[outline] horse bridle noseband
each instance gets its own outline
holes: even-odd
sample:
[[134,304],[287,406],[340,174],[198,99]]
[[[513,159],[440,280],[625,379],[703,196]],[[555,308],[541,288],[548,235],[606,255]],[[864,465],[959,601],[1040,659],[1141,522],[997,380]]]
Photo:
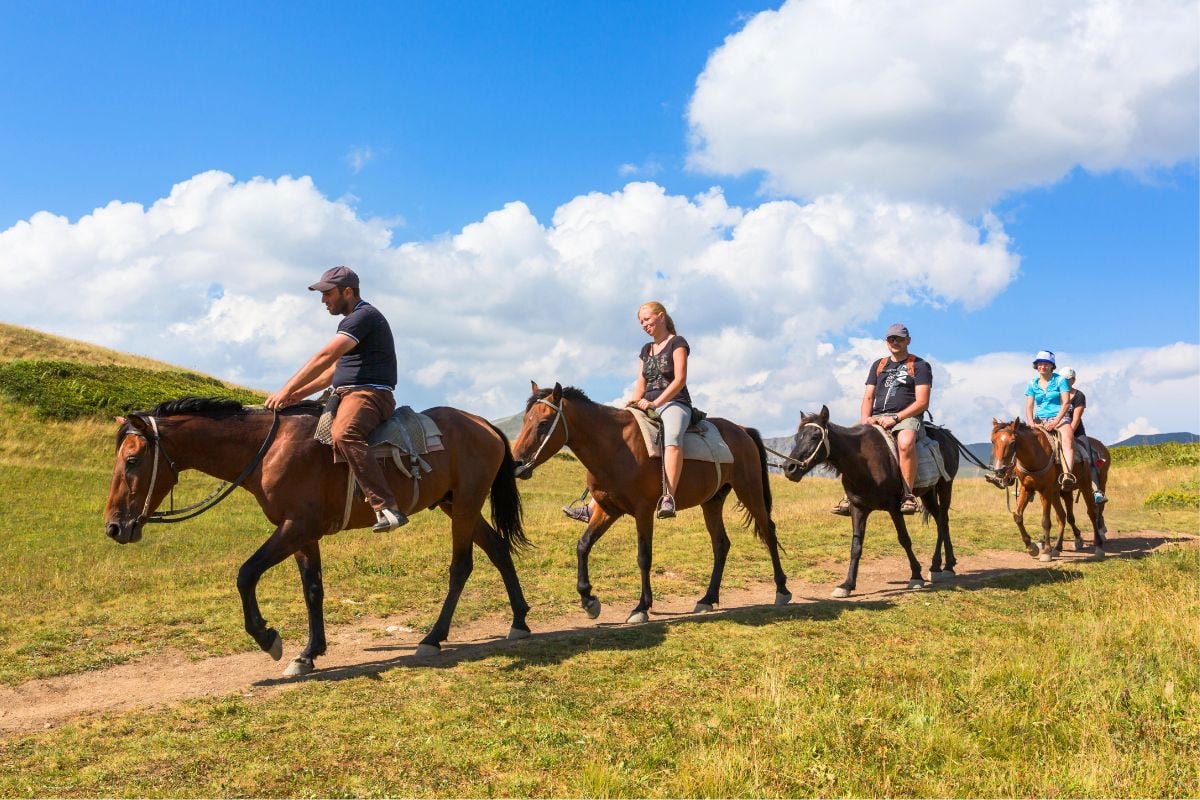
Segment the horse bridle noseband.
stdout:
[[147,437],[142,433],[131,429],[130,434],[149,440],[153,447],[151,479],[142,512],[137,520],[142,523],[177,523],[196,517],[218,504],[243,483],[246,478],[258,467],[274,439],[279,425],[279,412],[274,410],[272,424],[263,443],[250,463],[233,482],[224,482],[207,497],[196,503],[181,509],[173,509],[173,485],[172,489],[172,508],[168,511],[150,512],[151,501],[158,474],[158,456],[161,452],[177,481],[179,470],[162,443],[156,419],[153,415],[136,415],[149,421],[152,432],[152,439]]
[[535,402],[546,405],[555,411],[555,416],[549,430],[532,457],[522,465],[522,473],[534,468],[541,453],[552,437],[561,419],[564,430],[564,442],[562,446],[566,446],[569,436],[569,431],[563,410],[563,402],[560,398],[558,406],[544,398],[539,398]]
[[801,425],[796,435],[806,427],[815,427],[821,431],[821,440],[806,459],[797,459],[791,456],[782,454],[764,445],[765,450],[791,464],[795,464],[806,471],[815,465],[817,456],[823,446],[826,451],[826,457],[832,454],[828,436],[828,428],[816,422],[809,422]]

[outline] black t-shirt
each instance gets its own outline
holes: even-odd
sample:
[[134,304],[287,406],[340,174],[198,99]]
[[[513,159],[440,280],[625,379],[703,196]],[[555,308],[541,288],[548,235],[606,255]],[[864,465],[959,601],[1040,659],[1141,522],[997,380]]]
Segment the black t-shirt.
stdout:
[[[913,356],[913,375],[909,375],[907,359],[896,363],[887,357],[872,362],[864,385],[876,386],[872,409],[872,415],[897,413],[916,401],[916,386],[923,385],[932,386],[932,372],[930,364],[921,358]],[[880,362],[884,362],[883,371],[879,371]]]
[[[653,342],[645,344],[639,354],[642,361],[642,374],[645,381],[645,399],[652,401],[658,398],[675,378],[673,356],[674,351],[682,347],[690,355],[690,346],[682,336],[673,335],[661,353],[656,355],[652,354]],[[691,397],[685,384],[671,400],[691,406]]]
[[[1086,409],[1086,396],[1081,390],[1072,390],[1070,394],[1070,401],[1066,418],[1071,420],[1073,417],[1074,409],[1079,408]],[[1080,421],[1074,432],[1075,437],[1086,436],[1085,426],[1081,415]]]
[[332,387],[370,386],[394,389],[397,381],[397,365],[394,340],[389,324],[379,310],[365,301],[360,301],[352,312],[344,317],[338,327],[338,333],[346,335],[358,342],[355,347],[339,358],[332,380]]

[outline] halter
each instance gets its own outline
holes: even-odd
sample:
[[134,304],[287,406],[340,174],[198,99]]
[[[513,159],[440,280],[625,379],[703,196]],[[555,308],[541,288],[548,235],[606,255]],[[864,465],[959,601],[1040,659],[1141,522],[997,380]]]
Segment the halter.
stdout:
[[[150,441],[153,448],[151,479],[142,512],[138,519],[143,523],[177,523],[196,517],[218,504],[243,483],[253,470],[260,464],[275,436],[279,423],[279,413],[274,411],[272,424],[265,439],[256,455],[238,477],[233,482],[224,482],[207,497],[185,508],[166,511],[150,512],[151,501],[158,474],[158,456],[160,451],[177,479],[179,471],[162,444],[156,418],[152,415],[139,415],[149,420],[153,435]],[[131,430],[131,434],[147,440],[143,434]]]
[[532,469],[537,462],[539,456],[550,440],[561,418],[564,429],[564,441],[563,446],[565,446],[569,437],[569,432],[566,420],[562,408],[562,401],[560,400],[557,406],[545,398],[539,398],[536,402],[546,405],[551,408],[556,412],[554,419],[549,430],[532,457],[526,462],[525,469]]
[[828,437],[828,428],[815,422],[809,422],[801,425],[797,433],[805,427],[815,427],[821,431],[821,440],[807,458],[802,460],[783,454],[764,446],[765,450],[782,459],[798,466],[803,470],[807,470],[816,463],[816,458],[823,446],[826,451],[826,457],[831,456],[831,448]]

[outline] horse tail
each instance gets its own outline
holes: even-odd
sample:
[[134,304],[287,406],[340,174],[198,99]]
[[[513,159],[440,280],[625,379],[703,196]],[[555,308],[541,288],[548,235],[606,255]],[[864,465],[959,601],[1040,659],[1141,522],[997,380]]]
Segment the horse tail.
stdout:
[[760,540],[766,543],[774,536],[775,523],[771,518],[773,503],[773,498],[770,486],[766,447],[759,432],[756,428],[747,427],[745,430],[754,443],[758,452],[762,484],[762,493],[770,530],[761,530],[756,524],[755,531]]
[[489,422],[488,425],[502,441],[504,448],[504,455],[498,471],[493,480],[490,491],[490,507],[494,526],[505,549],[510,552],[519,552],[530,546],[524,530],[522,502],[517,486],[516,475],[516,465],[508,439],[502,431]]

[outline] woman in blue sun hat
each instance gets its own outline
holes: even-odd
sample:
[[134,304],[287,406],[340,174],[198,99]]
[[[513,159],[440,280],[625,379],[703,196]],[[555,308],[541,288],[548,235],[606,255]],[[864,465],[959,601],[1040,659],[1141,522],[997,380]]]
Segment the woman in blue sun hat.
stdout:
[[[1029,383],[1026,389],[1026,419],[1031,426],[1040,427],[1049,432],[1057,432],[1062,444],[1063,458],[1069,462],[1073,460],[1073,441],[1070,410],[1070,387],[1068,381],[1055,371],[1056,365],[1054,352],[1040,349],[1034,357],[1033,366],[1038,373]],[[1072,488],[1076,481],[1067,464],[1059,481],[1064,488]]]

